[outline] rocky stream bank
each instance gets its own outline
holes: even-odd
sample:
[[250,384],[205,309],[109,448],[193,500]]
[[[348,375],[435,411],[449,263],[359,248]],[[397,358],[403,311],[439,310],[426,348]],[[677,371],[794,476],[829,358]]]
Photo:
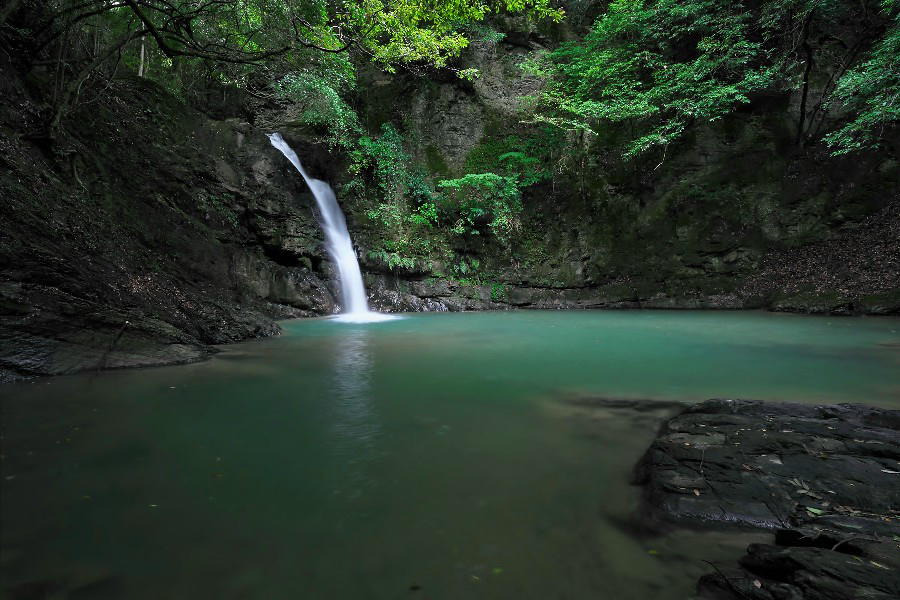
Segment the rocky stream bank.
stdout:
[[636,467],[635,480],[643,489],[639,520],[644,527],[752,528],[772,531],[772,543],[752,544],[737,565],[710,562],[714,570],[699,581],[698,596],[712,600],[847,600],[853,598],[889,600],[900,596],[900,412],[850,404],[816,406],[733,400],[712,400],[688,407],[664,423],[655,441]]

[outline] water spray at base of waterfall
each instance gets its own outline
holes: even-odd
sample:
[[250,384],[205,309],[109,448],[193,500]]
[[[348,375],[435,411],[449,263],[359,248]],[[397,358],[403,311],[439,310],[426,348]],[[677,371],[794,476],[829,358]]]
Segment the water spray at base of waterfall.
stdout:
[[326,182],[312,178],[307,174],[297,155],[279,133],[268,134],[270,141],[297,169],[310,189],[317,203],[321,217],[320,223],[325,235],[326,249],[337,269],[342,308],[344,312],[332,318],[337,321],[351,323],[368,323],[396,319],[396,316],[370,311],[356,254],[354,252],[344,216],[336,200],[333,190]]
[[343,313],[329,317],[327,317],[331,320],[344,323],[370,323],[394,320],[402,317],[394,315],[372,311],[367,311],[364,313]]

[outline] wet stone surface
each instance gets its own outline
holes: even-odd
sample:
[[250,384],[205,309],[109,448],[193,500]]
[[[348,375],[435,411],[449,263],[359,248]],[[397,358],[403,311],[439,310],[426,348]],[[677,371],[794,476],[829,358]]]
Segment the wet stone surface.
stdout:
[[641,519],[658,526],[673,525],[764,528],[777,531],[772,544],[752,544],[737,568],[723,567],[701,579],[699,590],[703,598],[779,599],[900,598],[900,523],[900,412],[850,404],[813,406],[734,400],[712,400],[690,407],[667,422],[636,468],[636,482],[642,485]]

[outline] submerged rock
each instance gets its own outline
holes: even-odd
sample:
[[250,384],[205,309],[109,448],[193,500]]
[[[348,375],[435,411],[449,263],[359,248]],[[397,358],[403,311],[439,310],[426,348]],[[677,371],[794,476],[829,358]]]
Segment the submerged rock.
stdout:
[[819,406],[768,403],[740,400],[712,400],[690,407],[664,424],[659,434],[636,468],[636,482],[644,486],[640,511],[649,523],[711,527],[740,526],[777,530],[774,544],[752,544],[737,569],[720,570],[701,579],[699,590],[703,597],[720,599],[742,598],[775,599],[900,598],[900,460],[900,412],[850,404]]

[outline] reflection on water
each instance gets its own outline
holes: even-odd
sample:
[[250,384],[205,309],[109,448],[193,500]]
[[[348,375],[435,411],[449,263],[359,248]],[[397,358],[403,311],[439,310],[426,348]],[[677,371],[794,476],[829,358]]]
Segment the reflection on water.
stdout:
[[381,431],[381,425],[372,395],[373,353],[370,343],[371,332],[365,328],[348,328],[333,339],[334,347],[333,396],[335,447],[340,463],[346,468],[341,478],[346,494],[351,498],[360,497],[364,488],[372,484],[373,480],[367,471],[369,466],[377,457],[377,444]]

